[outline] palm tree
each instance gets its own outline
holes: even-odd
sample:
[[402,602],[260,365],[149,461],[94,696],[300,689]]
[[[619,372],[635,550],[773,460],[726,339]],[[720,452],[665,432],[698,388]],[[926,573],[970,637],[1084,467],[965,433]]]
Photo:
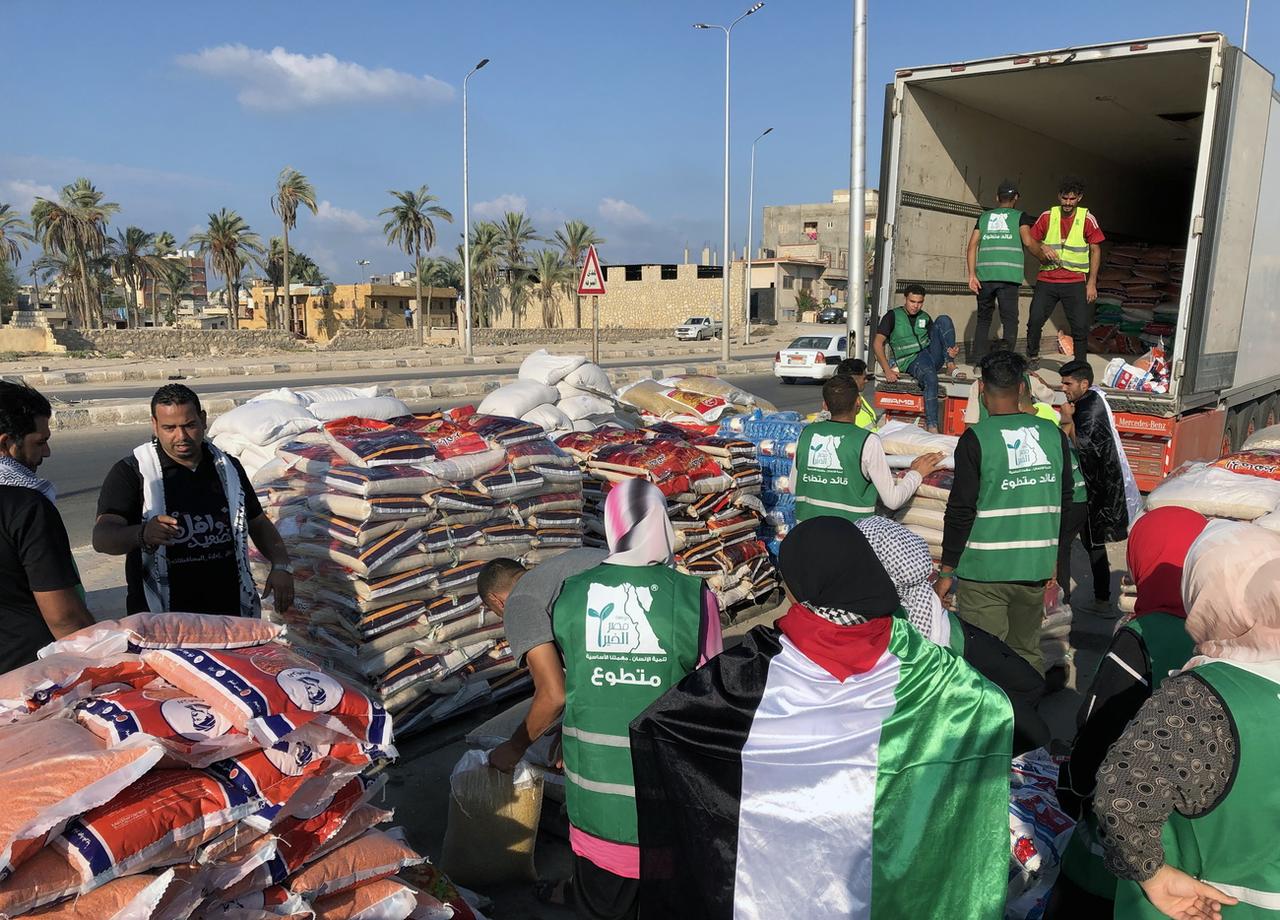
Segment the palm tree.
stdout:
[[0,204],[0,259],[5,259],[16,266],[21,259],[23,248],[34,241],[28,221],[19,214],[11,210],[11,206],[7,204]]
[[545,328],[554,328],[558,310],[554,308],[553,303],[558,289],[563,289],[567,280],[572,276],[572,270],[565,262],[560,253],[553,249],[548,248],[540,250],[533,256],[532,273],[537,279],[535,289],[541,303],[543,324]]
[[[89,268],[91,261],[102,256],[107,249],[106,220],[120,209],[117,203],[103,201],[103,194],[86,178],[82,177],[61,189],[58,202],[38,197],[32,209],[32,222],[35,233],[46,251],[67,257],[67,263],[79,286],[79,326],[88,327],[94,314],[99,312],[97,293],[97,274]],[[92,324],[99,325],[101,320],[99,316]]]
[[[162,231],[155,235],[152,245],[152,255],[161,258],[174,254],[177,250],[177,241],[169,231]],[[159,292],[158,287],[159,281],[153,279],[152,290],[152,301],[151,306],[154,326],[159,326],[158,297]],[[144,301],[143,308],[147,307]]]
[[[134,226],[129,226],[123,231],[118,231],[111,247],[112,266],[116,274],[124,283],[129,295],[128,309],[131,326],[141,326],[141,318],[138,306],[138,292],[143,289],[147,277],[156,275],[160,258],[146,251],[154,245],[155,235]],[[153,316],[153,324],[158,324]]]
[[215,271],[225,278],[231,329],[238,328],[238,299],[241,276],[247,262],[261,263],[265,253],[261,239],[237,213],[224,208],[208,215],[208,227],[206,231],[192,235],[187,244],[201,254],[209,257]]
[[505,212],[499,226],[502,264],[507,279],[508,305],[518,328],[529,290],[529,276],[527,244],[539,241],[535,228],[527,216],[520,212]]
[[[172,324],[176,323],[180,295],[188,290],[191,282],[191,270],[185,261],[176,259],[163,259],[158,269],[155,284],[157,289],[162,283],[169,293],[169,307],[166,313],[166,322]],[[158,295],[155,299],[156,321],[158,326]]]
[[[565,260],[575,275],[579,272],[589,246],[602,244],[606,241],[596,233],[592,227],[580,220],[566,221],[564,228],[555,232],[554,240],[563,252]],[[572,292],[574,304],[575,327],[582,328],[581,299],[574,284]]]
[[[421,258],[423,251],[432,249],[436,242],[435,217],[452,223],[453,217],[449,211],[431,203],[440,200],[429,192],[428,186],[424,184],[417,190],[389,191],[397,203],[379,212],[379,216],[389,217],[383,229],[389,245],[396,246],[413,258],[415,266]],[[423,324],[421,294],[421,276],[415,278],[416,293],[414,319],[417,344],[421,345],[423,341]]]
[[[471,281],[473,297],[477,304],[476,321],[481,326],[491,324],[492,318],[489,313],[492,290],[496,285],[499,271],[499,254],[501,246],[501,231],[496,223],[489,221],[480,221],[475,224],[471,236]],[[459,259],[463,259],[463,248],[460,244],[457,249]]]
[[[288,233],[291,228],[296,227],[296,219],[299,206],[306,206],[313,214],[317,213],[316,192],[307,177],[291,167],[287,167],[278,175],[276,193],[271,200],[272,210],[281,218],[283,230],[283,268],[282,273],[285,292],[285,315],[291,316],[290,283],[291,274],[289,268],[290,257]],[[275,311],[280,320],[278,307]]]

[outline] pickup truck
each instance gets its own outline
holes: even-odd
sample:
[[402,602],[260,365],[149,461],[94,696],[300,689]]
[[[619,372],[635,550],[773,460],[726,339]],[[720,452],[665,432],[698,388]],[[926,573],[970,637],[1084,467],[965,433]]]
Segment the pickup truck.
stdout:
[[696,316],[688,319],[675,329],[675,337],[679,340],[702,340],[720,336],[722,324],[713,320],[707,316]]

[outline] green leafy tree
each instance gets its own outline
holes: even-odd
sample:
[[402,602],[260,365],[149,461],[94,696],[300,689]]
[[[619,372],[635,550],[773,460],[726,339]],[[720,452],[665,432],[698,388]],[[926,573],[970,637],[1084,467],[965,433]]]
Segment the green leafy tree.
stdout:
[[157,306],[157,319],[153,321],[158,325],[161,315],[166,325],[176,325],[178,309],[181,297],[189,292],[191,283],[191,270],[185,261],[177,259],[163,259],[156,278],[156,288],[162,286],[169,292],[168,303],[161,308]]
[[[292,274],[289,267],[290,260],[289,230],[295,227],[299,207],[307,207],[313,214],[317,213],[317,207],[315,190],[306,176],[291,167],[286,167],[278,176],[275,195],[271,199],[272,210],[281,218],[283,233],[283,276],[285,314],[291,314],[290,281]],[[273,304],[273,311],[276,315],[274,325],[278,328],[284,328],[285,319],[277,304]]]
[[[130,326],[142,326],[138,301],[139,292],[144,290],[146,279],[151,278],[153,282],[160,270],[160,263],[166,260],[153,254],[156,235],[133,226],[118,232],[110,247],[113,270],[128,292],[128,313]],[[158,321],[153,314],[153,323]]]
[[819,306],[818,302],[810,292],[802,289],[797,295],[797,311],[802,312],[817,310]]
[[[475,320],[479,326],[491,325],[493,318],[492,307],[500,270],[501,233],[497,224],[490,221],[482,221],[475,224],[471,234],[471,282],[473,297],[476,303]],[[458,246],[459,261],[463,260],[463,246]]]
[[[104,255],[107,249],[106,225],[108,218],[120,210],[118,204],[104,200],[104,195],[86,178],[82,177],[62,188],[57,201],[38,197],[32,209],[33,229],[45,252],[65,257],[68,271],[63,274],[64,281],[74,286],[76,297],[69,302],[68,318],[83,329],[100,325],[98,273],[92,270],[90,262]],[[72,291],[64,291],[64,299]]]
[[524,213],[508,211],[498,225],[500,234],[500,254],[502,270],[505,275],[508,304],[516,327],[520,326],[531,288],[531,275],[527,251],[529,244],[540,240],[532,223]]
[[260,264],[265,255],[261,239],[237,213],[224,208],[208,215],[208,226],[205,231],[192,235],[187,244],[211,260],[214,270],[225,278],[231,328],[238,328],[239,319],[238,308],[241,277],[248,263]]
[[588,249],[592,245],[601,245],[606,241],[596,233],[594,229],[581,220],[569,220],[562,229],[555,231],[554,240],[564,254],[564,260],[571,269],[571,289],[574,306],[575,328],[582,328],[581,297],[577,292],[576,282]]
[[535,291],[541,305],[543,326],[550,329],[556,325],[557,313],[555,302],[557,294],[565,288],[567,281],[572,276],[572,269],[567,265],[559,252],[553,249],[548,248],[537,251],[534,256],[531,271],[534,279]]
[[11,210],[10,204],[0,204],[0,260],[16,266],[22,258],[23,250],[35,240],[29,222],[18,213]]
[[[396,203],[378,213],[388,219],[383,228],[388,244],[396,247],[412,257],[415,265],[422,257],[423,252],[432,249],[436,242],[435,219],[453,222],[453,215],[442,207],[432,203],[439,200],[424,183],[418,190],[389,191]],[[421,276],[416,276],[415,281],[416,292],[415,301],[416,307],[413,319],[417,342],[420,346],[423,341],[423,330]]]
[[0,305],[17,305],[18,281],[13,265],[8,259],[0,259]]

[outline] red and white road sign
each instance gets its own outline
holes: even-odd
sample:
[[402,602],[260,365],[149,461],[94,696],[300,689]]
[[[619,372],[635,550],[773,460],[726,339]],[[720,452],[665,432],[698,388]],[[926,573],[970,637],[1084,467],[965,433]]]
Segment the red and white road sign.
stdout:
[[580,295],[605,295],[604,277],[600,267],[599,260],[594,245],[590,245],[588,250],[576,291]]

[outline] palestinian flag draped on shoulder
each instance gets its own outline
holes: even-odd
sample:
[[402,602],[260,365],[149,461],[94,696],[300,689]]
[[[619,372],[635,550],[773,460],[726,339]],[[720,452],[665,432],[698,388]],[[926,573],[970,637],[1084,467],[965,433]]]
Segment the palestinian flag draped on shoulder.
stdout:
[[642,859],[641,917],[720,920],[783,917],[895,919],[913,917],[997,919],[1003,914],[1008,868],[1008,804],[1013,714],[1005,695],[952,653],[927,641],[901,617],[880,618],[855,627],[813,626],[815,614],[795,606],[776,629],[757,627],[738,645],[689,675],[637,718],[631,728]]

